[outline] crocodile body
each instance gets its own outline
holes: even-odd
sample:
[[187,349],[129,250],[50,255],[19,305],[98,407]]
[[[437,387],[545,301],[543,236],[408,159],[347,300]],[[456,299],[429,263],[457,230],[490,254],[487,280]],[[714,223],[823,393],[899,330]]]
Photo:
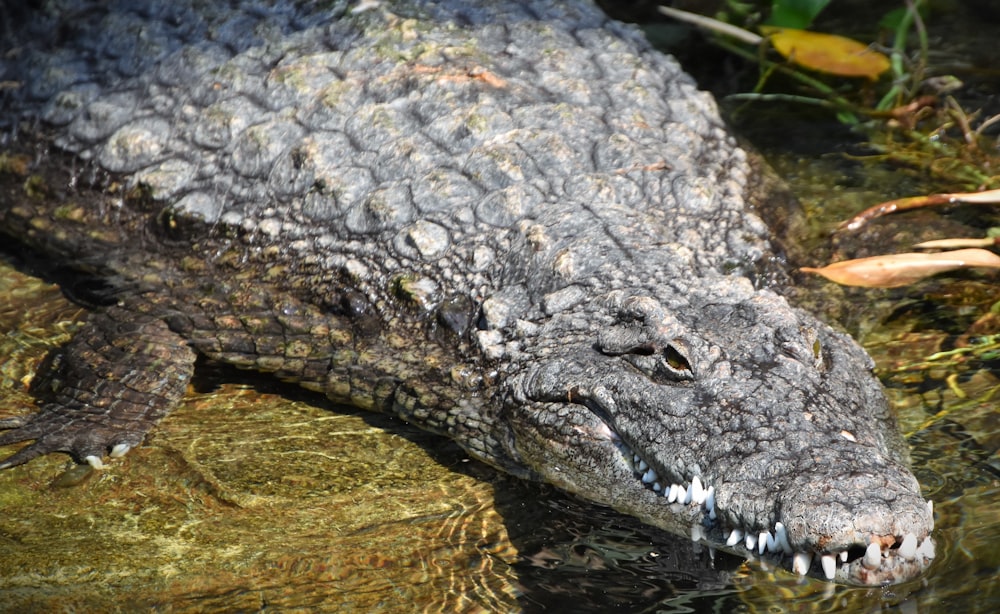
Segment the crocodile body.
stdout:
[[750,201],[765,197],[753,165],[725,129],[709,96],[634,29],[610,20],[588,3],[538,1],[375,3],[319,10],[308,3],[80,3],[64,15],[6,9],[12,44],[1,58],[7,170],[0,177],[0,231],[79,277],[70,291],[94,308],[87,325],[68,343],[37,414],[1,421],[0,446],[32,440],[1,463],[7,468],[57,450],[94,465],[128,451],[182,398],[199,355],[294,382],[338,402],[390,414],[457,441],[472,456],[519,477],[545,481],[659,527],[741,553],[781,559],[795,571],[868,584],[910,579],[933,559],[932,513],[908,467],[906,449],[863,349],[766,288],[776,249]]

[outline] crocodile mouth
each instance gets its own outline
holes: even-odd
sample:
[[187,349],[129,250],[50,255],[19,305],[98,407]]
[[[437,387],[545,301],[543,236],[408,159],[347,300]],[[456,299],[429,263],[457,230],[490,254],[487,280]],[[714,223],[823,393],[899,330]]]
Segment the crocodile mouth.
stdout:
[[[646,410],[660,406],[702,407],[720,396],[714,389],[708,398],[692,387],[671,387],[669,396],[619,373],[577,384],[579,374],[548,363],[528,373],[518,383],[523,396],[512,404],[511,437],[515,454],[539,478],[589,500],[609,506],[669,532],[690,535],[695,542],[804,576],[863,586],[904,583],[921,575],[935,557],[932,504],[921,496],[917,480],[886,441],[844,430],[829,436],[808,429],[749,455],[727,440],[707,441],[715,432],[682,421],[697,421],[700,415]],[[747,411],[762,407],[766,400],[757,400]],[[704,464],[710,457],[719,459],[710,466]],[[701,445],[685,435],[692,431]]]
[[[697,508],[701,511],[700,522],[692,523],[691,539],[763,564],[780,566],[802,576],[808,575],[848,584],[877,585],[903,582],[919,575],[935,557],[935,543],[929,535],[921,540],[914,532],[892,537],[873,537],[868,544],[859,543],[846,548],[825,551],[797,550],[791,546],[785,525],[778,519],[769,529],[763,530],[742,526],[724,526],[717,509],[715,487],[698,475],[692,475],[689,480],[677,483],[661,478],[660,473],[612,431],[612,441],[621,454],[622,459],[642,486],[666,504],[683,509]],[[933,503],[928,499],[927,504],[933,517]]]

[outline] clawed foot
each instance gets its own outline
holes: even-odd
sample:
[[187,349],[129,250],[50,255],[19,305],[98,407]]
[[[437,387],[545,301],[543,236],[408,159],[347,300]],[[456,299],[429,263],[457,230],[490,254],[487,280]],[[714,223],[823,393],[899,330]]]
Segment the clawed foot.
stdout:
[[164,322],[146,314],[131,312],[119,307],[111,307],[92,315],[87,325],[79,331],[69,343],[45,393],[44,401],[36,415],[0,419],[0,446],[35,440],[30,444],[0,462],[0,469],[12,467],[52,452],[67,452],[78,462],[101,468],[105,456],[121,456],[142,442],[147,432],[179,402],[193,373],[195,354],[181,337],[171,331]]
[[44,407],[37,413],[31,416],[15,417],[0,420],[0,429],[9,429],[0,434],[0,446],[34,440],[34,442],[0,461],[0,469],[10,468],[27,462],[39,456],[55,452],[69,453],[78,463],[86,463],[98,469],[103,468],[103,456],[121,457],[133,447],[141,443],[142,437],[105,426],[93,420],[94,415],[69,415],[65,409],[49,405]]

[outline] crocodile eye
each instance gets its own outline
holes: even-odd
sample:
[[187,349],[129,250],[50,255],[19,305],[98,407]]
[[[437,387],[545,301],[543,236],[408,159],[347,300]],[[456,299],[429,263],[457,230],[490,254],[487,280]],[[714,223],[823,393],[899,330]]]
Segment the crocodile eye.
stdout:
[[668,344],[663,350],[664,358],[668,366],[675,371],[690,374],[692,373],[692,368],[686,357],[673,345]]
[[823,349],[822,344],[818,337],[814,341],[812,345],[813,354],[815,362],[817,368],[821,367],[823,363]]
[[666,344],[661,346],[657,344],[648,343],[633,346],[625,351],[618,354],[653,381],[660,384],[674,384],[694,379],[694,374],[691,364],[677,344]]

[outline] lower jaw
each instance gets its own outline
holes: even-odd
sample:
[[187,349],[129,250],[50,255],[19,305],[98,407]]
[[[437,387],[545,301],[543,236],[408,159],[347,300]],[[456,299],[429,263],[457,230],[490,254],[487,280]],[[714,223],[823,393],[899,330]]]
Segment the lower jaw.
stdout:
[[617,446],[639,480],[651,491],[682,512],[684,507],[695,506],[702,511],[700,521],[692,524],[691,535],[693,540],[743,557],[788,569],[801,576],[810,575],[832,581],[867,586],[900,583],[919,576],[935,556],[934,541],[928,536],[921,541],[916,535],[910,534],[889,547],[883,548],[876,543],[844,550],[823,552],[797,551],[790,545],[785,528],[779,520],[771,530],[763,531],[724,527],[717,519],[714,487],[707,484],[697,475],[685,483],[671,484],[661,482],[659,476],[622,441]]

